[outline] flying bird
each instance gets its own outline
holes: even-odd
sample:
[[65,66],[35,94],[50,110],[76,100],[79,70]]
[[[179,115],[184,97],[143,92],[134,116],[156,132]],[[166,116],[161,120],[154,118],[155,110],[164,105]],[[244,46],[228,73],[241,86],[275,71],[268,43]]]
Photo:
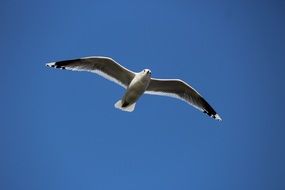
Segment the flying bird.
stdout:
[[99,56],[94,56],[90,57],[85,57],[77,59],[54,62],[46,64],[46,66],[61,69],[76,71],[86,71],[98,74],[120,85],[126,89],[124,96],[120,100],[115,103],[115,107],[124,111],[132,112],[135,108],[136,103],[139,98],[144,94],[158,95],[172,97],[177,98],[184,101],[217,120],[222,120],[220,116],[216,112],[202,96],[192,87],[188,84],[182,80],[178,79],[160,79],[151,77],[151,72],[149,69],[145,69],[137,73],[130,70],[122,66],[111,58],[107,57]]

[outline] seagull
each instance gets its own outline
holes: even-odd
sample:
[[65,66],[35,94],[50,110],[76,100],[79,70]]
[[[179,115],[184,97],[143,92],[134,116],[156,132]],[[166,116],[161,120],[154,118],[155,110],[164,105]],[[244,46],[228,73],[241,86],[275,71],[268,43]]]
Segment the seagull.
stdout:
[[95,73],[103,77],[116,83],[126,89],[125,93],[121,99],[115,103],[114,107],[124,111],[130,112],[134,111],[137,100],[144,94],[158,95],[171,97],[180,99],[184,101],[193,106],[199,110],[205,113],[209,116],[217,120],[222,120],[220,116],[217,113],[201,95],[192,87],[188,84],[182,80],[178,79],[160,79],[151,77],[151,71],[148,69],[144,69],[140,72],[136,73],[124,67],[109,57],[99,56],[92,56],[90,57],[85,57],[77,59],[54,62],[46,64],[47,67],[50,67],[75,71],[85,71]]

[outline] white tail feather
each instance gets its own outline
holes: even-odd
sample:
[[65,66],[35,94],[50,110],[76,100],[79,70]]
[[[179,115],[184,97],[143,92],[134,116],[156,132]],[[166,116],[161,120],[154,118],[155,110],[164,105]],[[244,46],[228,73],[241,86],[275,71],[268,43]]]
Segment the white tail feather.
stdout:
[[136,103],[134,103],[130,105],[129,105],[126,107],[122,107],[122,101],[120,100],[116,102],[114,106],[116,106],[114,107],[123,111],[131,112],[134,111]]

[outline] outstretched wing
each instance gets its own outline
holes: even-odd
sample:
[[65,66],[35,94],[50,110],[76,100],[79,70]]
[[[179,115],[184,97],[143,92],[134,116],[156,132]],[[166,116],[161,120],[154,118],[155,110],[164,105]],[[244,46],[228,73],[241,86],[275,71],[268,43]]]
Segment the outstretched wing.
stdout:
[[98,74],[109,80],[110,80],[120,85],[126,89],[134,77],[135,73],[127,69],[116,62],[112,59],[107,57],[95,56],[92,57],[86,57],[78,59],[68,60],[50,63],[46,64],[46,66],[51,67],[62,69],[77,71],[86,71]]
[[193,88],[189,85],[183,81],[178,79],[159,79],[151,78],[148,88],[146,90],[145,94],[159,95],[172,97],[180,99],[190,104],[201,111],[202,111],[211,117],[218,120],[221,120],[221,118],[216,112],[199,93]]

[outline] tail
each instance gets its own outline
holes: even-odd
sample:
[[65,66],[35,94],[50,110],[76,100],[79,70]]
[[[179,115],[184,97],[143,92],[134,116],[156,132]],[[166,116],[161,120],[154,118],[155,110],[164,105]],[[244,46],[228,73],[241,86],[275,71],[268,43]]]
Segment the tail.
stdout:
[[130,112],[134,111],[136,103],[134,103],[125,107],[122,106],[122,101],[120,100],[116,102],[114,106],[118,109],[122,109],[120,110]]

